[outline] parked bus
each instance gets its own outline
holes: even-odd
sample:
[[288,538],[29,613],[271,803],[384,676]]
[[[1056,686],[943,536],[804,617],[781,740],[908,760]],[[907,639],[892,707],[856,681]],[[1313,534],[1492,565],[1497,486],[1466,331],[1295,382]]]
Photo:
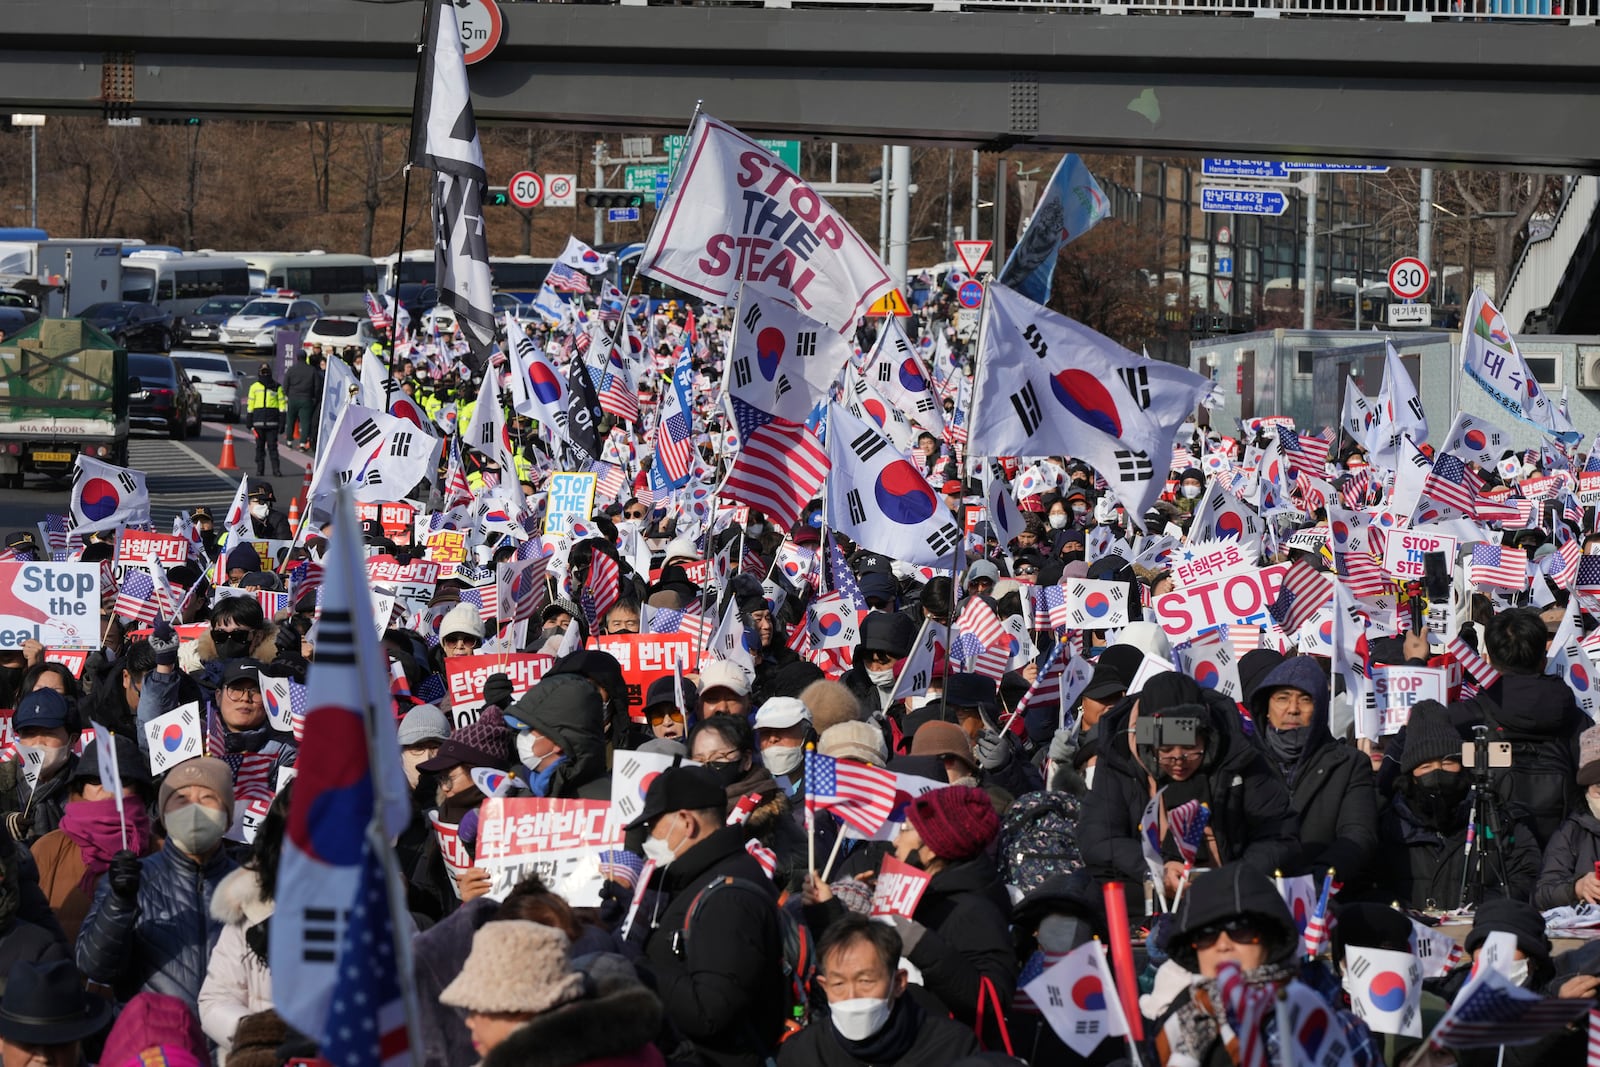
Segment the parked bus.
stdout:
[[537,296],[544,281],[555,259],[520,256],[510,257],[490,257],[490,266],[495,290],[509,294],[524,303],[532,302]]
[[176,317],[192,311],[211,298],[226,295],[248,295],[251,291],[248,264],[240,258],[202,253],[176,253],[162,249],[141,248],[122,258],[122,280],[120,296],[123,300],[155,304],[171,312]]
[[366,310],[364,295],[367,291],[379,292],[382,274],[378,265],[370,256],[311,252],[307,253],[245,253],[244,257],[252,270],[261,272],[264,277],[263,289],[284,289],[292,291],[298,296],[318,303],[330,315],[363,315]]
[[379,266],[384,292],[389,292],[398,284],[410,283],[419,284],[432,284],[435,280],[435,255],[432,249],[405,250],[397,278],[395,268],[396,258],[393,254],[376,258],[374,262]]

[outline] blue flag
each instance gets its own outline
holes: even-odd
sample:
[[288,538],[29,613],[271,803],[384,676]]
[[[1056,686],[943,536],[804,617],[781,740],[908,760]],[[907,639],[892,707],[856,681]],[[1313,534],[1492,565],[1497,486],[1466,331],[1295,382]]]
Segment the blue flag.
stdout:
[[1061,161],[1045,189],[1025,231],[1008,258],[999,278],[1001,283],[1039,304],[1047,304],[1057,257],[1065,245],[1082,236],[1110,213],[1110,203],[1077,154],[1068,154]]

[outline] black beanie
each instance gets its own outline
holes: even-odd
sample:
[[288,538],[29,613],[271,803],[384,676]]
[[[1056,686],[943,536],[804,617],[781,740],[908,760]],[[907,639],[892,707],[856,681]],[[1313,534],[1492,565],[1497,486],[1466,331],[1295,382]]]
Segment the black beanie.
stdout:
[[1469,954],[1486,941],[1489,934],[1498,931],[1509,932],[1515,935],[1518,948],[1530,959],[1549,963],[1551,946],[1545,934],[1545,923],[1542,913],[1529,903],[1509,898],[1494,897],[1484,901],[1478,908],[1470,931],[1463,945]]
[[1407,722],[1401,771],[1408,776],[1418,766],[1427,762],[1453,757],[1460,760],[1462,740],[1459,734],[1449,721],[1445,707],[1437,701],[1423,700],[1414,707]]
[[1413,930],[1410,918],[1392,906],[1367,902],[1357,902],[1335,908],[1331,940],[1333,956],[1336,960],[1343,958],[1345,947],[1350,945],[1410,953]]

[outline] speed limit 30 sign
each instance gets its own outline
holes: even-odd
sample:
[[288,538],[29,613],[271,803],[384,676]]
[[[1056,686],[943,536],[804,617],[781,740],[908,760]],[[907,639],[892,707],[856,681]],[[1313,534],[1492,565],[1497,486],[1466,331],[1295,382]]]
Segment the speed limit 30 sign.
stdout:
[[1416,257],[1403,257],[1395,262],[1389,269],[1387,283],[1391,293],[1398,298],[1408,300],[1416,299],[1426,293],[1430,286],[1431,278],[1429,269],[1426,264]]
[[507,195],[512,204],[521,208],[532,208],[539,205],[544,195],[544,183],[538,174],[530,171],[521,171],[512,176],[507,185]]

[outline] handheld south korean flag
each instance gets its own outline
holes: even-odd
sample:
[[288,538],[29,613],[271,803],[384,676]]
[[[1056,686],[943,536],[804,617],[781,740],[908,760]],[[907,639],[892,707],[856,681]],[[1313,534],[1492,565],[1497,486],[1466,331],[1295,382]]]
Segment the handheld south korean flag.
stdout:
[[1346,946],[1345,970],[1352,1011],[1374,1032],[1415,1037],[1422,1036],[1420,1001],[1422,990],[1422,965],[1413,953],[1351,945]]
[[148,523],[150,519],[150,503],[144,473],[96,460],[80,453],[75,461],[70,509],[76,534],[114,529],[129,523]]
[[833,526],[863,547],[918,566],[946,566],[963,536],[952,515],[932,489],[919,467],[891,443],[880,428],[839,404],[830,404],[827,444],[833,476],[828,480],[828,515]]
[[1128,585],[1122,582],[1073,579],[1065,583],[1066,593],[1066,607],[1073,629],[1103,629],[1128,626]]
[[206,754],[198,702],[190,702],[152,720],[144,726],[152,776],[158,776],[185,760]]

